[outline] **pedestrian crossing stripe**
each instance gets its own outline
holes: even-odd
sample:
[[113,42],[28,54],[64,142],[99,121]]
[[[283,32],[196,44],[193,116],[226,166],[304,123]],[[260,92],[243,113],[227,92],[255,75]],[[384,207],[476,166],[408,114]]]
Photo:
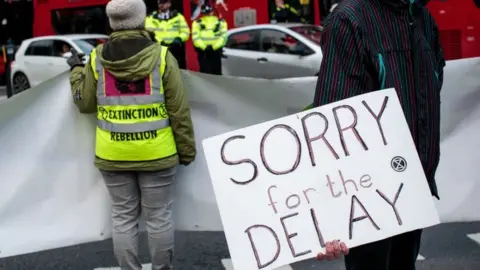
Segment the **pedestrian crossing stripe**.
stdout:
[[474,234],[468,234],[467,237],[474,241],[478,244],[480,245],[480,233],[476,233]]

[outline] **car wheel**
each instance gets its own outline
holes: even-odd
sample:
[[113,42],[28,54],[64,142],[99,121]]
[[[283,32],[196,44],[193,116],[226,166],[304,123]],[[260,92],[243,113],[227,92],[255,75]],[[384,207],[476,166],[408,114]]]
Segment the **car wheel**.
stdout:
[[24,73],[20,72],[19,72],[15,74],[13,78],[13,93],[14,95],[24,91],[30,88],[30,85],[28,79]]

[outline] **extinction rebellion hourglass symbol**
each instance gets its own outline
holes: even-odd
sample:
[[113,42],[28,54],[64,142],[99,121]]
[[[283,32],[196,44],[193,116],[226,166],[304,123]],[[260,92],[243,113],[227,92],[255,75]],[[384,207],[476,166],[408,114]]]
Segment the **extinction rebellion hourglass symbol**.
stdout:
[[407,166],[407,162],[404,158],[400,156],[395,156],[391,161],[391,167],[397,172],[402,172],[406,170]]

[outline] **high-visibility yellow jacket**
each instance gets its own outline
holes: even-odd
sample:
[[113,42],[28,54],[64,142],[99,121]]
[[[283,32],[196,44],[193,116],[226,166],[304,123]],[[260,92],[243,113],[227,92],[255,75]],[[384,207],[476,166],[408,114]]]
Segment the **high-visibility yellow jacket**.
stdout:
[[190,30],[186,21],[183,15],[173,10],[170,18],[166,20],[162,20],[157,17],[158,13],[154,12],[152,15],[147,17],[145,21],[145,28],[149,31],[155,33],[155,38],[157,42],[162,42],[166,44],[172,43],[175,38],[180,38],[185,43],[189,38]]
[[132,82],[123,82],[116,79],[107,69],[103,68],[96,49],[92,51],[90,61],[94,75],[97,80],[97,107],[96,150],[96,156],[104,160],[115,161],[148,161],[157,160],[173,156],[177,154],[175,139],[170,124],[165,102],[164,90],[162,80],[165,69],[165,63],[167,48],[163,47],[158,62],[148,77]]
[[217,17],[218,16],[205,16],[201,18],[194,21],[192,25],[192,37],[193,43],[195,47],[201,50],[205,50],[207,46],[212,46],[213,50],[217,50],[222,48],[225,46],[227,39],[227,34],[228,26],[226,21]]
[[300,22],[304,23],[307,22],[296,9],[288,4],[285,4],[283,8],[276,7],[275,11],[271,16],[272,19],[278,22]]
[[117,78],[121,80],[134,82],[148,77],[153,73],[153,69],[161,63],[160,71],[164,72],[162,79],[166,106],[171,127],[176,141],[177,155],[161,159],[149,161],[109,161],[96,157],[94,163],[97,168],[109,171],[155,171],[175,167],[178,163],[188,164],[194,161],[196,154],[196,148],[194,132],[190,111],[190,106],[183,85],[179,68],[176,60],[170,52],[166,52],[165,61],[157,61],[164,49],[160,44],[155,44],[152,40],[152,35],[144,30],[125,30],[111,33],[107,44],[97,46],[95,58],[88,57],[86,67],[74,67],[70,74],[70,79],[72,98],[80,113],[87,114],[98,114],[97,93],[98,81],[98,72],[92,62],[100,60],[104,68]]

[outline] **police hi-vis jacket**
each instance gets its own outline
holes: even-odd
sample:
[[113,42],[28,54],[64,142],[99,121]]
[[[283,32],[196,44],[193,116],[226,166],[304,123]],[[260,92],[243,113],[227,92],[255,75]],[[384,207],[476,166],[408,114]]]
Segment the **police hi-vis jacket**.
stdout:
[[158,12],[154,12],[152,15],[147,17],[145,21],[145,28],[149,31],[154,32],[155,36],[157,42],[162,42],[166,44],[172,43],[175,38],[180,38],[184,42],[188,41],[190,33],[189,27],[183,15],[176,11],[170,11],[170,15],[168,19],[158,19]]
[[271,15],[272,21],[274,21],[278,23],[293,22],[299,22],[306,23],[306,21],[296,9],[288,4],[285,4],[283,8],[276,7],[275,12]]
[[222,48],[225,46],[227,39],[227,33],[228,27],[226,22],[224,19],[220,19],[216,16],[210,15],[208,16],[204,16],[201,18],[194,21],[192,25],[192,37],[193,43],[195,47],[201,50],[205,50],[207,46],[212,46],[213,50],[217,50]]

